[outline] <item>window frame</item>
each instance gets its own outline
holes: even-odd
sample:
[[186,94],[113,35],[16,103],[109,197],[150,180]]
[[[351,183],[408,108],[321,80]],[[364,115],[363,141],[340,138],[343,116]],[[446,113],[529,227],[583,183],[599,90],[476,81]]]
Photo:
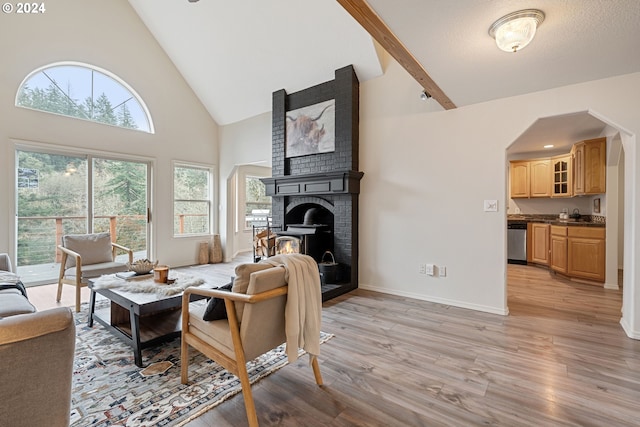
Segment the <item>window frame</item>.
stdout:
[[[215,183],[215,166],[192,162],[174,160],[172,163],[172,177],[171,182],[172,204],[172,214],[171,218],[172,230],[172,234],[173,238],[209,237],[216,234],[215,224],[217,223],[215,216],[215,209],[216,203],[214,187]],[[204,233],[176,233],[174,222],[177,214],[176,205],[177,202],[206,202],[208,205],[208,220],[207,220],[209,231]],[[182,168],[206,171],[208,174],[208,199],[189,199],[177,198],[175,184],[176,173],[176,168]]]
[[[151,114],[146,104],[138,93],[126,82],[118,76],[109,71],[91,64],[73,61],[60,61],[45,65],[33,70],[24,78],[18,87],[15,98],[14,103],[16,107],[34,111],[38,111],[59,116],[72,118],[115,127],[121,129],[125,129],[147,133],[154,134],[155,130]],[[148,124],[149,130],[143,129],[137,129],[120,126],[95,120],[88,118],[79,117],[41,109],[33,108],[28,106],[20,105],[18,102],[23,87],[30,79],[40,73],[52,68],[61,66],[65,66],[83,68],[91,71],[100,73],[114,81],[128,91],[137,102],[144,113]]]
[[[252,231],[252,226],[247,226],[246,215],[246,208],[248,203],[247,196],[247,183],[248,179],[254,179],[259,180],[264,177],[255,174],[247,173],[243,174],[244,178],[242,186],[244,190],[242,200],[243,202],[242,213],[239,212],[238,219],[242,221],[242,226],[241,228],[245,231]],[[270,198],[270,212],[267,217],[267,222],[272,216],[272,212],[273,208],[271,196],[265,196]]]

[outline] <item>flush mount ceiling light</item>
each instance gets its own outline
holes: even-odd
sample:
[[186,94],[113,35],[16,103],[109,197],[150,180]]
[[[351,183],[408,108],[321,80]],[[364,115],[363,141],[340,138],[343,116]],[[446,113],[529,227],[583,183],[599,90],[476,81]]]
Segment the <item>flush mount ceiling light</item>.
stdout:
[[489,29],[489,35],[495,39],[498,47],[502,50],[508,52],[515,52],[527,46],[532,40],[535,35],[537,27],[544,21],[545,16],[542,11],[535,9],[527,9],[511,13],[502,17],[493,23]]

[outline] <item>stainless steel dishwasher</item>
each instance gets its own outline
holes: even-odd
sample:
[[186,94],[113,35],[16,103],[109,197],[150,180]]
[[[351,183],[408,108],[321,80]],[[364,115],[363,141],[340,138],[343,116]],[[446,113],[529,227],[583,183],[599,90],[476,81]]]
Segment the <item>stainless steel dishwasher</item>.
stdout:
[[526,240],[527,236],[527,224],[525,223],[515,222],[517,223],[508,223],[507,246],[508,263],[515,264],[527,264]]

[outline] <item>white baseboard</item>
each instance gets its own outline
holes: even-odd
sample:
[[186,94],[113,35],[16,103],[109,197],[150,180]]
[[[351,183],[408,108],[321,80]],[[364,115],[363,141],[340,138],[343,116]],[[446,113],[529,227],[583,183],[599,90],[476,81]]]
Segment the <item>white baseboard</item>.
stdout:
[[389,289],[360,283],[358,287],[362,289],[415,299],[452,306],[500,315],[509,315],[508,308],[505,309],[469,303],[455,300],[451,300],[443,298],[429,296],[407,292]]
[[633,339],[640,340],[640,333],[633,330],[633,328],[626,322],[624,317],[620,320],[620,324],[628,337]]

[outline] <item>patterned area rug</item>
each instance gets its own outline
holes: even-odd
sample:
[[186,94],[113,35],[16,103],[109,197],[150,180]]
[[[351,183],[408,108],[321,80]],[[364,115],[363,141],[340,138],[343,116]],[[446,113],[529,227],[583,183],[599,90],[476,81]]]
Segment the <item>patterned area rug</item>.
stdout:
[[[240,381],[216,363],[205,357],[196,350],[190,349],[189,385],[180,384],[180,340],[178,339],[143,350],[143,357],[146,368],[138,368],[134,363],[132,350],[100,325],[95,323],[93,328],[86,327],[87,307],[83,305],[83,310],[76,315],[77,340],[72,390],[71,427],[90,426],[98,427],[109,426],[133,426],[140,427],[163,426],[181,426],[241,391]],[[288,363],[283,345],[248,363],[247,368],[252,383],[274,372]],[[321,333],[321,343],[328,340],[334,335]]]

